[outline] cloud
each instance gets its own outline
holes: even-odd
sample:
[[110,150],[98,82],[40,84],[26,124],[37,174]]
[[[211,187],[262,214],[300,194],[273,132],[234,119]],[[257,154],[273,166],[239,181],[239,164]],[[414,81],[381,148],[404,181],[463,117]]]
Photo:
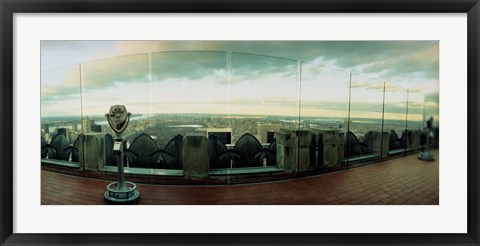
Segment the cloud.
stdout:
[[244,82],[249,82],[260,79],[274,76],[278,78],[296,77],[296,62],[291,60],[273,57],[252,54],[236,53],[231,53],[231,79],[227,81],[227,52],[199,51],[185,51],[183,52],[161,52],[153,53],[152,58],[152,70],[153,80],[159,81],[169,79],[196,80],[202,79],[213,74],[219,75],[216,77],[224,77],[224,80],[216,80],[220,83],[231,83],[236,84]]
[[81,85],[80,67],[78,63],[75,65],[68,66],[60,68],[44,71],[41,74],[41,93],[42,101],[51,100],[58,100],[63,98],[67,98],[72,95],[80,95]]
[[177,79],[196,80],[213,75],[213,74],[222,75],[226,78],[226,52],[214,52],[191,51],[187,52],[160,52],[152,54],[152,79],[158,81],[169,79]]
[[425,101],[432,102],[437,102],[438,104],[439,100],[439,95],[435,93],[428,93],[430,94],[426,94],[425,97]]
[[400,88],[400,87],[391,83],[384,83],[386,84],[380,83],[376,83],[378,84],[368,86],[367,89],[372,89],[377,90],[383,92],[384,88],[386,92],[395,92],[399,90]]
[[383,93],[383,92],[385,88],[385,92],[396,92],[400,90],[400,86],[390,83],[385,82],[385,84],[382,82],[368,82],[361,80],[359,81],[352,82],[351,88],[355,89],[360,88],[370,89],[379,91]]
[[236,105],[265,105],[278,106],[293,107],[293,106],[297,107],[298,105],[298,101],[296,98],[290,97],[269,97],[257,98],[253,99],[236,97],[230,100],[229,103]]
[[[383,74],[388,76],[403,75],[415,73],[425,76],[438,77],[439,45],[438,41],[176,41],[102,41],[55,41],[42,42],[42,49],[51,50],[56,47],[60,49],[68,48],[72,50],[80,49],[89,50],[93,47],[97,47],[97,52],[91,52],[90,59],[99,59],[114,56],[119,56],[150,52],[181,51],[228,51],[242,53],[251,53],[311,62],[321,62],[321,64],[359,72]],[[104,44],[110,44],[110,48]]]
[[352,82],[351,87],[354,88],[366,88],[371,86],[371,84],[367,82],[361,81],[357,81],[359,82]]
[[253,80],[264,77],[271,76],[274,74],[278,77],[284,78],[289,77],[296,76],[297,69],[296,66],[297,66],[296,61],[277,57],[267,56],[245,53],[237,53],[233,52],[232,55],[231,68],[232,66],[232,83],[239,83],[243,81],[249,80]]
[[408,89],[409,93],[420,93],[424,91],[424,89],[422,87],[418,86],[416,87],[410,88]]
[[[389,92],[396,92],[408,87],[412,93],[436,90],[438,86],[439,41],[42,41],[42,100],[56,100],[79,93],[79,71],[66,72],[62,75],[54,76],[44,69],[60,64],[84,63],[83,74],[86,90],[97,90],[132,82],[143,83],[150,81],[148,74],[149,68],[147,52],[152,52],[152,80],[159,83],[169,80],[181,80],[200,81],[215,78],[213,82],[238,84],[245,83],[260,83],[259,80],[279,80],[283,78],[293,78],[294,83],[297,72],[297,60],[313,63],[320,63],[326,67],[312,65],[307,67],[306,63],[302,63],[302,80],[327,81],[329,86],[334,86],[343,81],[348,85],[348,71],[367,74],[366,78],[373,77],[389,81],[384,88]],[[352,88],[360,88],[383,91],[383,83],[375,80],[355,78],[352,82]],[[227,81],[228,66],[231,66],[231,79]],[[277,103],[271,100],[262,103]],[[438,100],[438,95],[431,100]],[[228,58],[231,54],[231,65]]]
[[86,90],[92,90],[109,87],[114,85],[114,83],[141,82],[148,82],[148,54],[139,54],[137,55],[123,56],[99,60],[88,62],[83,64],[83,71]]
[[[439,46],[437,41],[116,41],[115,46],[115,52],[120,55],[131,54],[142,52],[187,51],[229,51],[239,53],[252,53],[276,57],[320,63],[320,64],[351,71],[374,75],[387,81],[401,80],[401,78],[408,78],[408,80],[415,80],[438,79]],[[265,60],[257,56],[258,61],[249,58],[250,68],[258,69],[257,77],[269,71],[266,67],[253,65],[260,64]],[[284,66],[277,62],[269,67],[271,72],[280,71]],[[237,74],[241,73],[242,66],[237,63]],[[251,71],[250,76],[254,76],[255,72]]]
[[[373,103],[359,102],[355,102],[351,106],[351,110],[357,112],[374,112],[381,113],[383,109],[385,110],[385,114],[390,114],[405,115],[406,111],[406,107],[405,102],[395,103],[386,103],[384,108],[382,103]],[[340,111],[347,115],[348,109],[348,102],[335,102],[313,101],[302,102],[301,103],[301,110],[314,109],[334,111]],[[419,114],[423,114],[423,103],[409,102],[409,107],[408,111],[409,115]]]

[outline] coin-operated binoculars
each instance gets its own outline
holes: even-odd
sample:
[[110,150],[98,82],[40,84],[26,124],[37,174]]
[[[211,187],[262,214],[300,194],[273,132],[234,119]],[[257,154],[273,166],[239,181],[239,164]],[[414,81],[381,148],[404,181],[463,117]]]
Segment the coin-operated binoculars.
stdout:
[[122,137],[122,133],[128,125],[131,113],[128,113],[124,105],[112,105],[109,112],[106,115],[109,125],[116,134],[114,141],[113,151],[117,161],[118,171],[118,181],[107,185],[107,191],[105,191],[104,196],[107,202],[119,204],[126,204],[135,202],[140,198],[140,194],[135,184],[124,180],[124,151],[126,148],[126,141]]
[[431,161],[435,160],[433,156],[429,150],[430,146],[430,137],[431,139],[434,135],[432,130],[433,118],[432,116],[427,122],[427,128],[425,133],[426,135],[426,142],[425,147],[423,152],[421,152],[418,158],[421,160],[427,161]]

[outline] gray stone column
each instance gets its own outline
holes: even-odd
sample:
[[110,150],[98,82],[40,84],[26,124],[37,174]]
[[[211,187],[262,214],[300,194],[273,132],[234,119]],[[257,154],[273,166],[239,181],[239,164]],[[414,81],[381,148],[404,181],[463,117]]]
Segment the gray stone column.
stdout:
[[376,155],[378,155],[382,157],[387,157],[389,152],[389,132],[383,132],[383,143],[382,141],[382,137],[381,132],[377,131],[372,131],[372,152]]
[[189,179],[204,179],[208,177],[209,166],[208,147],[208,140],[204,134],[196,133],[192,133],[185,136],[183,140],[183,145],[182,154],[183,162],[184,178]]
[[85,169],[94,170],[98,170],[105,165],[105,146],[104,139],[105,133],[86,133],[81,135],[81,142],[79,145],[79,158],[80,166]]
[[277,162],[279,167],[283,169],[285,173],[290,173],[294,172],[294,152],[295,136],[293,131],[285,129],[281,129],[280,131],[276,132],[277,152],[276,150],[277,156]]
[[[294,163],[295,169],[298,173],[299,172],[310,170],[314,168],[315,167],[311,165],[310,158],[310,148],[312,144],[312,140],[313,134],[308,130],[298,130],[296,131],[295,132],[296,138],[294,152],[295,156],[297,156],[296,160]],[[319,139],[315,139],[316,142]],[[313,160],[314,164],[315,160]]]
[[302,130],[282,129],[276,133],[277,149],[277,162],[279,166],[283,169],[285,173],[290,173],[306,171],[310,169],[310,158],[309,154],[312,136],[311,132],[307,130]]
[[344,133],[338,130],[330,129],[318,129],[313,131],[317,136],[318,149],[317,160],[317,167],[327,167],[340,166],[343,164],[344,156]]
[[415,150],[419,150],[420,146],[420,141],[421,131],[419,130],[408,130],[409,133],[407,141],[407,149]]

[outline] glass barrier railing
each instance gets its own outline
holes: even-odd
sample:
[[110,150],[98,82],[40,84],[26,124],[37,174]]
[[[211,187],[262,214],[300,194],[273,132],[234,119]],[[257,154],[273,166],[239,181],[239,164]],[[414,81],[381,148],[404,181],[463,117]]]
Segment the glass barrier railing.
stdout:
[[[147,127],[149,95],[148,54],[133,55],[117,57],[83,63],[83,115],[82,120],[83,130],[86,135],[85,150],[85,156],[86,162],[91,163],[85,167],[89,169],[101,168],[105,166],[116,166],[117,162],[113,152],[113,139],[116,135],[109,126],[105,115],[109,110],[111,105],[125,105],[128,112],[132,112],[129,124],[122,136],[127,142],[128,148],[135,146],[134,140],[136,136],[142,133]],[[124,163],[126,167],[143,167],[148,160],[140,158],[147,150],[146,148],[137,153],[126,153],[127,158]],[[105,163],[97,156],[102,156],[100,146],[104,142],[105,150]]]
[[[168,169],[183,170],[183,147],[185,136],[192,134],[207,137],[209,169],[223,175],[240,168],[278,168],[288,173],[334,167],[345,168],[350,163],[373,160],[418,149],[423,145],[425,121],[431,117],[438,136],[438,94],[428,94],[403,84],[388,83],[367,76],[297,60],[256,54],[220,51],[176,51],[129,55],[92,61],[42,72],[41,78],[42,140],[42,158],[78,163],[82,152],[88,170],[105,168],[114,171],[117,164],[113,151],[114,133],[108,124],[105,115],[113,104],[125,105],[128,111],[133,113],[128,127],[123,135],[127,142],[125,166],[141,172],[134,168],[149,170],[144,172],[151,174]],[[79,139],[85,140],[81,145]]]
[[73,65],[44,71],[41,72],[41,157],[54,164],[65,165],[79,167],[79,136],[82,132],[81,117],[82,112],[81,107],[80,64]]
[[381,81],[363,75],[355,74],[351,74],[351,87],[349,107],[349,118],[347,124],[348,131],[345,137],[345,154],[348,162],[365,159],[380,158],[384,150],[383,145],[384,140],[381,133],[382,129],[383,102],[384,94],[384,89],[385,83]]
[[406,150],[419,150],[420,146],[420,139],[423,123],[424,125],[423,111],[424,93],[419,90],[408,90],[408,108],[407,113],[408,111],[406,126],[406,147],[405,145]]
[[202,51],[184,51],[180,52],[164,52],[152,54],[152,78],[149,87],[150,95],[150,113],[149,128],[145,131],[154,141],[158,148],[153,157],[158,160],[156,167],[170,169],[182,169],[182,162],[181,158],[183,138],[188,134],[200,134],[206,137],[211,133],[216,133],[222,142],[229,142],[231,131],[228,127],[229,99],[229,86],[227,82],[226,57],[226,52]]
[[317,168],[340,167],[343,165],[344,155],[344,150],[343,146],[344,138],[344,134],[348,131],[347,126],[349,91],[349,73],[342,71],[308,63],[301,62],[300,111],[301,129],[306,129],[312,132],[309,150],[310,165]]
[[430,93],[429,94],[425,94],[424,98],[424,102],[423,109],[424,110],[423,114],[424,122],[422,126],[425,127],[425,121],[429,120],[431,117],[433,121],[432,127],[439,127],[440,114],[439,116],[439,101],[438,94],[434,94]]
[[276,135],[281,128],[298,129],[298,104],[297,81],[297,61],[278,57],[232,52],[229,67],[230,74],[228,82],[229,86],[229,127],[232,131],[231,146],[226,145],[230,152],[231,167],[250,167],[273,166],[277,165],[276,154]]
[[384,141],[388,142],[388,150],[390,155],[400,154],[404,154],[406,146],[406,141],[405,132],[407,120],[407,104],[408,96],[407,89],[400,85],[389,83],[385,83],[385,100],[384,109],[383,128],[383,132],[387,132],[387,136],[384,135]]

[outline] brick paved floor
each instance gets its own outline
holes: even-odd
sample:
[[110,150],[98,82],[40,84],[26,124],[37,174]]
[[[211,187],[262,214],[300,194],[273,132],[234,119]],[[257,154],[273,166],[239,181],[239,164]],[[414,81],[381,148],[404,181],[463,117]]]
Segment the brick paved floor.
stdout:
[[[439,203],[439,174],[438,151],[433,154],[438,158],[433,162],[424,162],[417,159],[417,155],[413,155],[380,163],[339,172],[291,180],[252,184],[212,186],[178,186],[138,184],[138,189],[142,195],[138,204],[172,204],[176,205],[195,204],[250,204],[254,205],[267,204],[349,204],[353,205],[363,204],[367,205],[380,204],[412,204],[433,205]],[[79,177],[42,170],[41,204],[105,204],[103,194],[108,181]]]

